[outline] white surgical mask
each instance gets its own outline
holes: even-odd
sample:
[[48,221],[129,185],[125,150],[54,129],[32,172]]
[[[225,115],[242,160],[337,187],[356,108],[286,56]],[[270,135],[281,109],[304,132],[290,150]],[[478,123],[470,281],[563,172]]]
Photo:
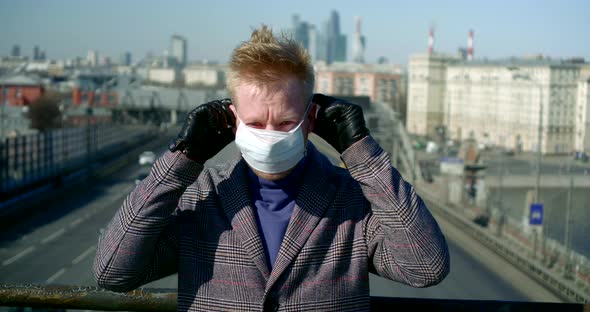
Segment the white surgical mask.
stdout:
[[242,156],[249,166],[258,171],[270,174],[274,174],[284,172],[294,167],[304,156],[306,152],[305,142],[302,125],[306,117],[311,106],[311,98],[306,108],[304,116],[300,123],[293,129],[287,132],[252,128],[248,126],[240,120],[237,130],[235,140],[236,145],[240,149]]

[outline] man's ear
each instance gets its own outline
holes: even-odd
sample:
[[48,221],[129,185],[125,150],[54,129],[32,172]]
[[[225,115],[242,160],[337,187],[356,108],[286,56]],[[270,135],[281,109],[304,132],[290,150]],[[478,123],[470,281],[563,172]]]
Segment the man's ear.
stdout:
[[235,119],[235,127],[233,127],[234,136],[236,134],[237,128],[239,124],[239,120],[236,108],[235,108],[234,104],[230,104],[229,107],[230,109],[233,113],[236,118]]
[[316,104],[312,102],[312,105],[310,109],[309,110],[308,115],[307,117],[309,118],[308,133],[312,133],[314,129],[315,125],[316,118],[317,106]]

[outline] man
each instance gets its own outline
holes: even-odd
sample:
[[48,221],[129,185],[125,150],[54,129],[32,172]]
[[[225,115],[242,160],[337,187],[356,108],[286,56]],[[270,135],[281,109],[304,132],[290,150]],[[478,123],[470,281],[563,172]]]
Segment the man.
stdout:
[[[94,269],[99,286],[116,291],[128,291],[159,278],[178,273],[178,310],[329,311],[360,311],[369,309],[369,272],[415,287],[426,287],[440,282],[449,272],[449,257],[446,242],[437,224],[418,195],[391,165],[389,157],[369,134],[360,106],[319,94],[313,96],[314,74],[308,53],[289,38],[276,38],[266,26],[252,32],[251,38],[234,50],[229,64],[228,87],[233,100],[214,101],[200,106],[190,113],[178,137],[167,152],[155,163],[150,174],[127,198],[99,241]],[[336,167],[307,140],[311,131],[316,133],[341,153],[341,158],[347,169]],[[234,140],[242,155],[220,168],[204,168],[202,164]]]

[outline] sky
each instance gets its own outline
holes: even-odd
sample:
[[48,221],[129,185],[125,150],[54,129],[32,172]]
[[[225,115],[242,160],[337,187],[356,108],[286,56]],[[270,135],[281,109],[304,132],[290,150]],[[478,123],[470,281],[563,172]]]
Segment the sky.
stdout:
[[13,45],[19,44],[23,55],[31,56],[34,44],[40,45],[50,59],[72,58],[78,56],[86,57],[88,50],[98,50],[100,55],[105,55],[117,60],[124,51],[130,51],[135,59],[142,57],[149,51],[157,55],[168,49],[171,35],[176,33],[188,38],[189,61],[208,60],[226,63],[231,52],[239,43],[248,39],[252,29],[264,23],[280,31],[291,27],[293,14],[298,14],[302,20],[320,27],[329,18],[331,10],[336,10],[340,17],[341,31],[348,36],[349,58],[355,16],[362,18],[362,32],[367,41],[365,56],[368,63],[376,62],[379,57],[385,57],[392,63],[406,65],[411,54],[427,51],[429,26],[435,26],[435,52],[456,53],[458,46],[466,47],[469,28],[474,30],[474,58],[500,58],[540,53],[555,58],[583,57],[590,62],[590,0],[468,0],[409,0],[405,1],[385,0],[380,1],[366,0],[299,0],[295,1],[259,0],[241,1],[219,0],[210,1],[186,0],[153,1],[149,0],[0,0],[0,56],[9,55]]

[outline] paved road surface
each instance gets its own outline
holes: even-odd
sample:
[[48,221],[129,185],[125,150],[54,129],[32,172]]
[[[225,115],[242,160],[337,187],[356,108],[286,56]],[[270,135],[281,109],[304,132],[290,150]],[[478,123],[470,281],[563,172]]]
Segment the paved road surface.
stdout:
[[[87,193],[74,195],[64,200],[50,212],[33,217],[10,229],[3,230],[0,235],[0,283],[31,283],[96,285],[91,273],[91,268],[95,253],[99,232],[113,216],[126,195],[133,189],[135,176],[148,169],[134,165],[120,172],[117,176],[87,188]],[[442,220],[438,220],[449,241],[451,253],[451,274],[439,285],[424,289],[411,288],[374,276],[371,280],[371,295],[380,296],[468,299],[556,301],[556,299],[533,284],[526,283],[526,277],[519,275],[490,252],[483,249],[468,237]],[[176,288],[176,277],[172,276],[145,286]],[[215,165],[218,160],[230,157],[236,153],[235,147],[230,147],[222,152],[219,158],[207,165]],[[486,261],[479,260],[473,255],[473,251]]]

